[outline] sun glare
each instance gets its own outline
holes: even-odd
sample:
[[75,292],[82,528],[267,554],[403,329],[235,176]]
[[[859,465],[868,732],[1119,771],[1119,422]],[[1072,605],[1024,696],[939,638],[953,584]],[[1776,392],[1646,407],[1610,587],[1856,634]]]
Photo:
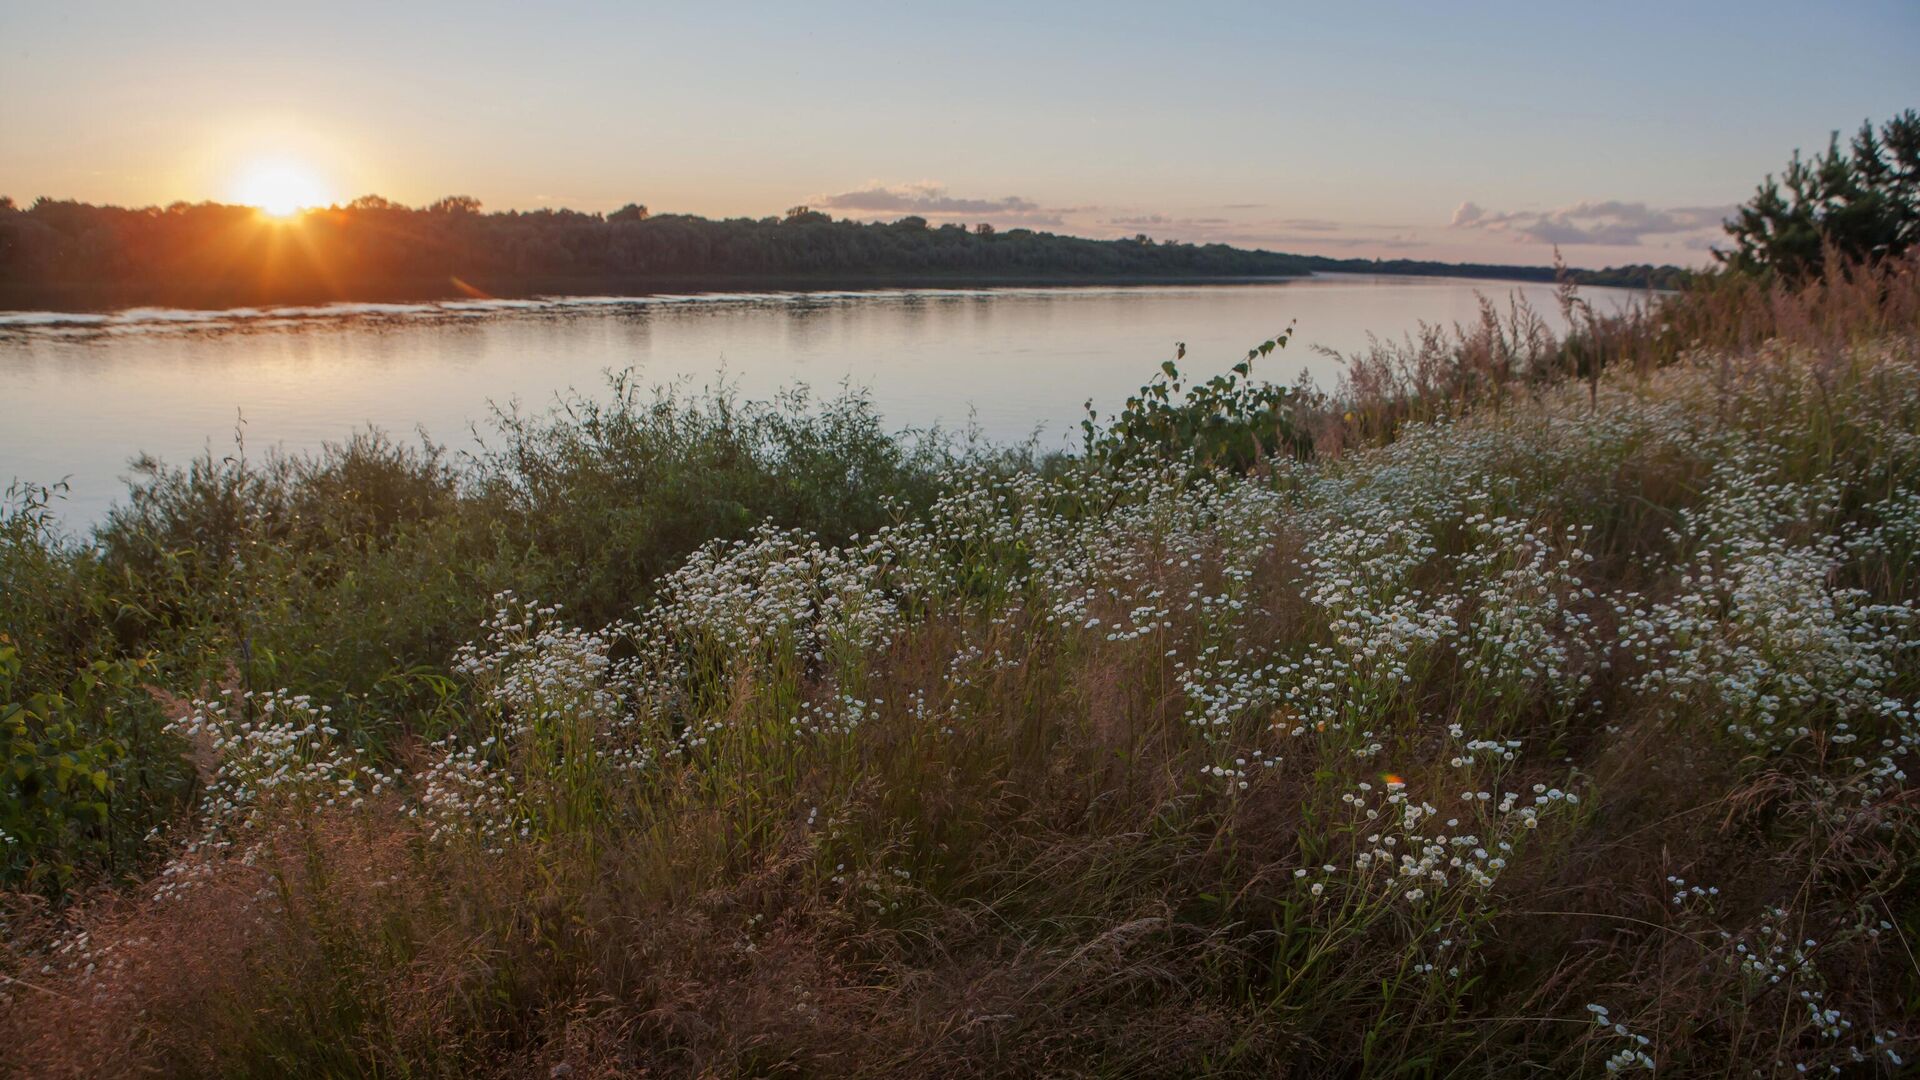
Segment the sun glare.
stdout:
[[284,159],[254,161],[236,177],[232,191],[236,202],[257,207],[263,214],[278,218],[290,217],[307,208],[324,205],[328,202],[328,194],[322,181],[312,169],[298,162]]

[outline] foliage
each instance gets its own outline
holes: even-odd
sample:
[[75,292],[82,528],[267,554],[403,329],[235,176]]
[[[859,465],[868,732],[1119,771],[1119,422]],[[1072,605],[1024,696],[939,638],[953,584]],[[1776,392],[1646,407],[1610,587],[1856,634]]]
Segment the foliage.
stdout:
[[1744,273],[1776,274],[1795,282],[1817,275],[1831,255],[1851,264],[1898,257],[1920,240],[1920,112],[1909,109],[1891,118],[1877,131],[1866,121],[1845,150],[1834,131],[1827,151],[1805,161],[1796,150],[1779,182],[1770,174],[1726,228],[1736,245],[1732,251],[1715,253],[1730,269]]
[[745,536],[763,521],[808,528],[835,542],[875,529],[932,498],[950,453],[942,435],[890,435],[865,396],[852,390],[820,402],[798,389],[769,402],[742,403],[725,387],[698,394],[674,386],[645,391],[616,374],[606,400],[570,395],[546,412],[501,411],[488,444],[456,463],[431,443],[411,447],[370,431],[306,457],[205,454],[182,466],[138,462],[136,486],[97,535],[97,592],[120,613],[112,625],[120,650],[154,650],[186,686],[227,679],[229,664],[244,686],[265,690],[291,682],[381,717],[364,736],[377,741],[393,733],[391,711],[437,710],[449,694],[443,663],[488,610],[488,597],[503,589],[547,597],[581,618],[612,621],[647,600],[656,581],[704,542]]
[[16,484],[0,505],[0,751],[0,890],[19,889],[54,896],[103,877],[136,871],[150,852],[150,834],[180,807],[190,775],[179,744],[161,734],[162,709],[146,685],[160,674],[144,654],[124,648],[117,638],[127,605],[111,586],[94,550],[64,542],[51,514],[60,489]]
[[85,551],[62,541],[55,515],[56,501],[64,495],[64,485],[41,486],[17,481],[0,498],[0,638],[25,651],[22,679],[36,689],[62,687],[75,669],[99,652],[113,649],[106,637],[110,617],[100,601],[95,561]]
[[497,417],[500,445],[481,454],[469,478],[472,512],[506,528],[564,576],[547,595],[600,622],[617,618],[645,598],[652,583],[704,542],[743,536],[764,520],[791,523],[840,542],[890,522],[893,503],[922,504],[932,495],[931,477],[945,461],[940,438],[897,438],[886,432],[867,394],[851,389],[817,404],[806,389],[794,388],[767,402],[741,403],[724,387],[695,398],[670,388],[646,392],[623,373],[611,377],[608,401],[574,398],[546,417],[504,413]]
[[1083,426],[1086,459],[1114,469],[1136,468],[1145,461],[1190,461],[1198,469],[1243,473],[1277,456],[1306,458],[1312,456],[1313,442],[1304,425],[1307,390],[1252,380],[1252,364],[1288,344],[1291,328],[1256,346],[1227,372],[1188,386],[1176,363],[1185,357],[1185,344],[1177,346],[1175,359],[1163,362],[1159,375],[1126,400],[1121,412],[1104,429],[1089,401]]
[[145,665],[129,660],[96,660],[76,673],[66,692],[31,691],[22,685],[23,664],[15,646],[0,638],[0,740],[4,746],[0,778],[0,887],[57,894],[101,873],[136,869],[151,831],[172,815],[184,793],[187,774],[181,746],[162,734],[160,708],[141,685]]

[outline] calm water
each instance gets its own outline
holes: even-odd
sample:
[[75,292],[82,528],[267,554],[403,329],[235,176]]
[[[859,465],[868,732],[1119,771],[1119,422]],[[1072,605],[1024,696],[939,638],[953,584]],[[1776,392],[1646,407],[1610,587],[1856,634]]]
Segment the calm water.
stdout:
[[[974,425],[996,441],[1040,435],[1044,446],[1068,445],[1088,397],[1106,413],[1186,341],[1189,370],[1220,371],[1293,319],[1299,322],[1295,341],[1255,374],[1288,383],[1304,368],[1330,388],[1339,366],[1310,347],[1362,348],[1369,332],[1395,338],[1420,322],[1470,321],[1480,292],[1499,299],[1519,290],[1546,316],[1556,317],[1550,287],[1447,279],[1332,276],[1257,285],[1108,288],[943,290],[501,301],[196,312],[142,308],[106,316],[0,312],[0,480],[69,481],[71,490],[61,516],[76,528],[98,520],[123,493],[128,461],[142,451],[178,463],[209,447],[228,453],[241,418],[248,452],[309,449],[371,424],[402,436],[420,430],[455,449],[471,447],[495,403],[543,411],[566,389],[602,393],[607,371],[632,367],[644,383],[688,379],[696,388],[724,378],[751,398],[799,383],[830,393],[844,381],[868,389],[890,426]],[[1596,305],[1623,304],[1633,293],[1589,289]]]

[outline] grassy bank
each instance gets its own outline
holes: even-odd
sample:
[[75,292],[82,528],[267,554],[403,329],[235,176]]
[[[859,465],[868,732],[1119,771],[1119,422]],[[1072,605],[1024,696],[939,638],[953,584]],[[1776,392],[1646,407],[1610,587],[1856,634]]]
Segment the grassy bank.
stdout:
[[489,455],[466,462],[370,436],[313,459],[157,469],[94,539],[61,540],[29,491],[0,529],[0,692],[10,727],[0,1028],[22,1075],[821,1075],[1660,1075],[1897,1074],[1920,1048],[1920,894],[1915,894],[1916,558],[1920,545],[1920,283],[1907,262],[1789,289],[1711,278],[1650,311],[1591,317],[1566,293],[1575,331],[1558,340],[1525,308],[1490,306],[1478,324],[1377,345],[1333,394],[1262,385],[1284,335],[1206,382],[1169,365],[1120,417],[1090,417],[1086,452],[1062,461],[883,431],[864,401],[653,398],[624,386],[547,418],[503,418]]

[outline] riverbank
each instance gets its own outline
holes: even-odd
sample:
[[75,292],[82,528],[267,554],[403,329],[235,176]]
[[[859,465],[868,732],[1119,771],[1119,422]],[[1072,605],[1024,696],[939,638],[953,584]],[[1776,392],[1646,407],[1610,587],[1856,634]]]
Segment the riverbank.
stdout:
[[[1914,1056],[1920,807],[1912,774],[1920,693],[1920,280],[1911,261],[1790,291],[1734,279],[1551,336],[1511,336],[1498,320],[1356,356],[1341,397],[1289,392],[1234,373],[1195,383],[1172,361],[1069,457],[888,436],[858,398],[748,406],[619,392],[508,426],[504,446],[469,462],[372,438],[268,467],[228,455],[162,471],[90,542],[61,540],[32,491],[0,517],[0,694],[13,728],[0,913],[0,1038],[41,1075],[270,1073],[290,1061],[347,1075],[1251,1075],[1723,1073],[1727,1064],[1894,1075]],[[1288,355],[1285,336],[1250,344],[1249,365]]]

